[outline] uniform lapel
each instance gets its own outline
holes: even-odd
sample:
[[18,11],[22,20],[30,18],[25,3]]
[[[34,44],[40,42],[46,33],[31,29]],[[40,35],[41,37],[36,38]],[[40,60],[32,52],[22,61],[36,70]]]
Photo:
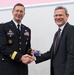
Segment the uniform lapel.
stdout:
[[20,31],[21,35],[23,35],[25,31],[25,28],[22,24],[21,27],[21,33]]
[[14,30],[15,33],[19,34],[18,29],[17,30],[16,26],[13,21],[11,21],[9,26],[10,26],[11,29]]

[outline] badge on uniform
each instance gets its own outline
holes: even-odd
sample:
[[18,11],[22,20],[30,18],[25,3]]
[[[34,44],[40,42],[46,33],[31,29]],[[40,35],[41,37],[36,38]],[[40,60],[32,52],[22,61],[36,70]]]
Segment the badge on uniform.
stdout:
[[9,35],[11,38],[13,34],[14,36],[14,34],[10,28],[9,30],[10,31],[6,34]]
[[29,36],[29,33],[26,29],[24,35]]

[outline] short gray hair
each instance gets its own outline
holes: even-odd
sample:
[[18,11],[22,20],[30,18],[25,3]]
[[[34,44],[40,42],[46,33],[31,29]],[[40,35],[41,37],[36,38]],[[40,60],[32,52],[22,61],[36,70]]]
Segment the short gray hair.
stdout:
[[66,8],[62,6],[57,6],[59,7],[56,7],[54,11],[58,10],[59,9],[64,9],[65,10],[65,14],[68,15],[68,12]]

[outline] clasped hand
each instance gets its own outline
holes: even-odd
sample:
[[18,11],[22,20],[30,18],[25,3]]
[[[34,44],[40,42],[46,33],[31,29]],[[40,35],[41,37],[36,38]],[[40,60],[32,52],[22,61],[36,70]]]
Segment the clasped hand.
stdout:
[[35,60],[34,57],[27,54],[26,54],[22,56],[21,59],[22,63],[27,64],[28,64]]

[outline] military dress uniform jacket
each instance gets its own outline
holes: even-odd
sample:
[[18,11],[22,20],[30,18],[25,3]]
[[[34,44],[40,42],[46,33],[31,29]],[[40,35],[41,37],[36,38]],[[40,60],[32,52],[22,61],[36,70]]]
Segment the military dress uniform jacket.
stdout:
[[9,21],[11,22],[8,22],[4,24],[0,25],[0,75],[28,75],[28,66],[27,65],[22,63],[20,60],[20,59],[22,56],[23,55],[29,53],[30,45],[31,31],[29,28],[22,24],[21,27],[21,31],[18,31],[18,30],[13,21]]
[[68,23],[67,23],[64,28],[60,37],[60,40],[58,46],[55,51],[55,54],[54,52],[54,48],[55,40],[57,36],[57,31],[54,38],[53,43],[50,50],[47,52],[41,55],[41,57],[37,57],[36,59],[36,63],[39,63],[46,60],[51,59],[51,72],[50,70],[51,74],[49,75],[74,75],[74,26],[72,26]]

